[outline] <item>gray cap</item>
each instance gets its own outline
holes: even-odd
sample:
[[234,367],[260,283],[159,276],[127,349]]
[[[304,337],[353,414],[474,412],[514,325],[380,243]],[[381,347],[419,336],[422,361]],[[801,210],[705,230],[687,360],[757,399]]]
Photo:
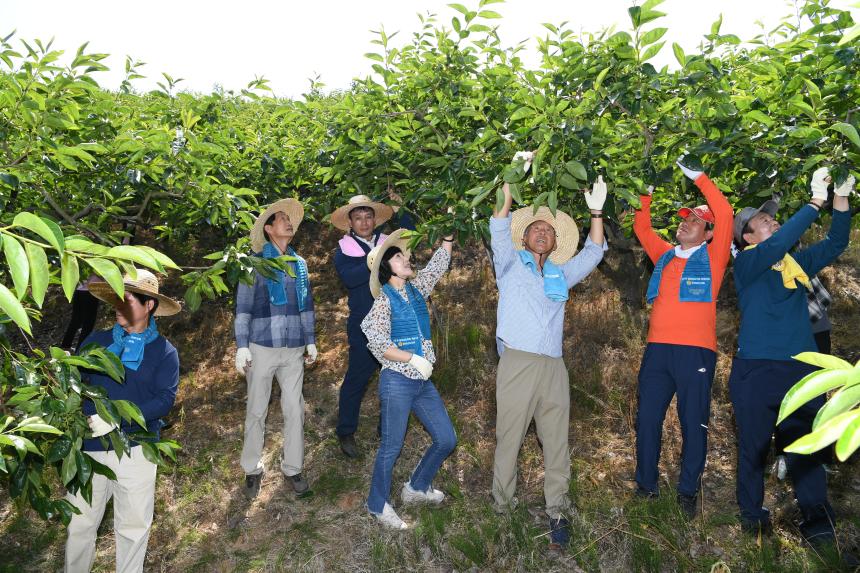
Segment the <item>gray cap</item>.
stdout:
[[776,215],[779,206],[777,202],[773,200],[768,200],[758,208],[748,207],[743,208],[735,215],[733,231],[735,241],[739,246],[743,241],[743,231],[749,221],[760,212],[764,212],[772,217]]

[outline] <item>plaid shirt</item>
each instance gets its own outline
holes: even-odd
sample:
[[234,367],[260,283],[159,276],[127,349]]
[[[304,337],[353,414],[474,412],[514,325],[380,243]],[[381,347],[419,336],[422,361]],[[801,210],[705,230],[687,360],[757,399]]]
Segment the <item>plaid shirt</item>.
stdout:
[[811,284],[811,288],[807,293],[807,301],[810,320],[813,325],[820,320],[827,317],[827,310],[832,302],[832,298],[830,294],[824,287],[816,275],[810,279]]
[[308,293],[305,311],[299,313],[294,278],[285,273],[285,288],[288,302],[284,305],[276,306],[271,304],[268,292],[266,278],[255,271],[254,285],[239,282],[236,300],[236,316],[234,326],[237,348],[247,348],[250,343],[271,348],[296,348],[315,343],[315,317],[311,283],[308,284]]

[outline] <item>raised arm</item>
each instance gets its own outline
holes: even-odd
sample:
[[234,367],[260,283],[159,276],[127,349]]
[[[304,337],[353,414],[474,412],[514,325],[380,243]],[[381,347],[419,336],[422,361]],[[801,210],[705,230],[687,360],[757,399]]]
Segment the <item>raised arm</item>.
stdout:
[[653,186],[649,186],[647,190],[647,195],[640,195],[640,208],[634,212],[634,222],[633,227],[634,233],[651,261],[656,264],[657,260],[666,252],[672,248],[671,244],[663,239],[653,230],[651,222],[650,207],[652,198]]

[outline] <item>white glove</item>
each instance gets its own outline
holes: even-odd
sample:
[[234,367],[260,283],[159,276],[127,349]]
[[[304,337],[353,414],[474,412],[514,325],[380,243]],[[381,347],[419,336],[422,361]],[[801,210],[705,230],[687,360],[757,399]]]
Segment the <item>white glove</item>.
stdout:
[[429,380],[431,377],[433,369],[433,365],[425,358],[414,353],[408,362],[408,363],[418,371],[425,380]]
[[676,162],[679,168],[681,169],[685,176],[694,181],[703,174],[703,171],[699,171],[693,170],[683,165],[682,160],[687,156],[681,156]]
[[306,363],[311,364],[316,361],[318,354],[317,348],[316,348],[315,344],[307,344],[306,347],[307,358],[306,359]]
[[592,210],[602,210],[607,194],[607,185],[603,180],[602,175],[599,175],[591,190],[584,193],[587,205]]
[[655,186],[653,185],[648,185],[646,189],[646,191],[645,195],[651,196],[652,195],[655,188]]
[[93,439],[94,438],[100,437],[109,433],[115,429],[116,425],[105,421],[97,414],[87,417],[87,422],[91,430]]
[[839,196],[848,197],[854,189],[855,182],[855,178],[853,175],[849,175],[849,177],[839,187],[835,188],[834,193]]
[[811,184],[812,198],[826,201],[828,196],[827,188],[831,180],[829,175],[829,171],[827,167],[821,167],[814,172],[812,176]]
[[532,162],[534,158],[534,152],[526,151],[519,151],[514,154],[513,161],[522,160],[524,161],[523,168],[526,173],[529,171]]
[[249,348],[239,348],[236,353],[235,362],[236,370],[243,376],[246,374],[245,369],[251,367],[252,361],[252,355]]

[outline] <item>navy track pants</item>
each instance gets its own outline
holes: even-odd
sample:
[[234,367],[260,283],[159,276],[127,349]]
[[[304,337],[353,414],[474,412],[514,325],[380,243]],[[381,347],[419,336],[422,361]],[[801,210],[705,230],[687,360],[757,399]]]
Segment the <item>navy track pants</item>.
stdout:
[[710,349],[693,346],[659,343],[648,343],[642,359],[638,380],[638,407],[636,425],[636,445],[637,465],[635,478],[639,488],[654,493],[658,493],[658,466],[661,450],[662,430],[666,412],[673,396],[677,393],[677,408],[683,439],[680,474],[677,488],[679,493],[689,496],[697,494],[706,459],[711,390],[716,362],[716,353]]

